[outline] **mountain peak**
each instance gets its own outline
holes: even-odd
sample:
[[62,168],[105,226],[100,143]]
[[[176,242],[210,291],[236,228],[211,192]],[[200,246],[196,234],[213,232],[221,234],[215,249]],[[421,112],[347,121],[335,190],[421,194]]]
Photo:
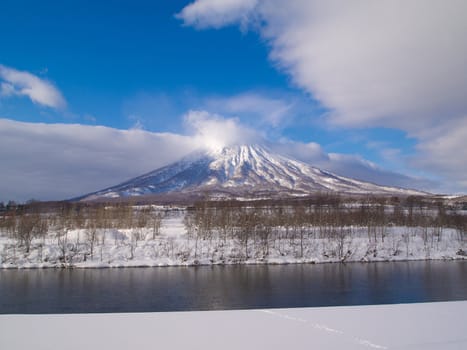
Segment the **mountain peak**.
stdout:
[[244,143],[242,144],[238,144],[224,145],[215,147],[211,147],[207,149],[206,153],[210,154],[214,156],[224,155],[236,153],[240,153],[249,154],[262,150],[267,149],[264,145],[256,144],[248,144]]
[[123,183],[85,196],[81,198],[85,200],[167,193],[210,193],[217,196],[240,197],[302,196],[318,192],[336,192],[346,194],[397,194],[402,195],[423,194],[417,191],[377,185],[339,176],[304,163],[277,154],[269,150],[266,146],[258,144],[238,144],[214,148],[203,151],[197,151],[179,161]]

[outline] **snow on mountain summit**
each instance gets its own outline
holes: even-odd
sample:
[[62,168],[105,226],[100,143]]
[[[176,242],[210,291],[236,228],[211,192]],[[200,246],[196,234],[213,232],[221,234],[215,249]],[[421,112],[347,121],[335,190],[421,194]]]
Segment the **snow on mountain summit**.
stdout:
[[235,145],[204,151],[198,151],[176,162],[118,185],[81,197],[85,200],[134,196],[149,194],[172,193],[209,193],[232,197],[241,196],[269,195],[282,196],[301,196],[318,192],[336,192],[350,194],[398,194],[402,195],[421,194],[417,191],[377,185],[340,176],[314,167],[305,163],[271,152],[268,148],[258,145]]

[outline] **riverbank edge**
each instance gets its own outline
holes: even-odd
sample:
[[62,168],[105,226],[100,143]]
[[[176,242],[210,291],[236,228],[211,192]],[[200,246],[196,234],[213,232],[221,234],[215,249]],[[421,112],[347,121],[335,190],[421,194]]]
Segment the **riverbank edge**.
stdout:
[[0,265],[0,270],[44,269],[108,269],[131,268],[152,268],[157,267],[161,268],[170,267],[184,267],[229,266],[267,265],[275,266],[276,265],[317,264],[327,264],[370,263],[393,262],[432,261],[467,261],[467,256],[463,255],[457,255],[455,256],[448,256],[440,258],[421,258],[415,257],[412,259],[370,259],[348,260],[329,260],[321,261],[312,259],[308,260],[268,261],[249,260],[237,262],[209,262],[195,261],[184,263],[175,262],[173,263],[162,263],[146,261],[135,261],[131,263],[112,263],[98,262],[70,264],[53,264],[41,263],[39,264],[33,263],[21,265],[5,264]]

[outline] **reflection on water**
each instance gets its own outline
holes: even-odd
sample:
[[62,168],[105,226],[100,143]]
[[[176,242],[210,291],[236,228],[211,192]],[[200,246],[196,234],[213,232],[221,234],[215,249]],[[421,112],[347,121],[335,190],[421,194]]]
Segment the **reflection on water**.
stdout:
[[90,269],[0,270],[0,313],[61,313],[84,312],[131,312],[230,309],[251,308],[325,306],[459,300],[467,300],[467,262],[451,262],[434,261],[430,262],[366,263],[302,265],[182,267],[104,269]]

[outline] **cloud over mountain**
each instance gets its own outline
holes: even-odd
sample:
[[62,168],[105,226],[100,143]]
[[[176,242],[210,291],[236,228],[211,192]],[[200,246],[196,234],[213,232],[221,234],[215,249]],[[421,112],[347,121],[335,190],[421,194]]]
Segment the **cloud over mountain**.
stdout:
[[204,148],[215,149],[235,144],[247,144],[257,142],[261,142],[261,137],[260,133],[255,131],[240,124],[239,120],[235,118],[223,118],[222,116],[204,111],[191,110],[184,116],[185,124],[189,133],[192,135],[194,141],[199,147]]

